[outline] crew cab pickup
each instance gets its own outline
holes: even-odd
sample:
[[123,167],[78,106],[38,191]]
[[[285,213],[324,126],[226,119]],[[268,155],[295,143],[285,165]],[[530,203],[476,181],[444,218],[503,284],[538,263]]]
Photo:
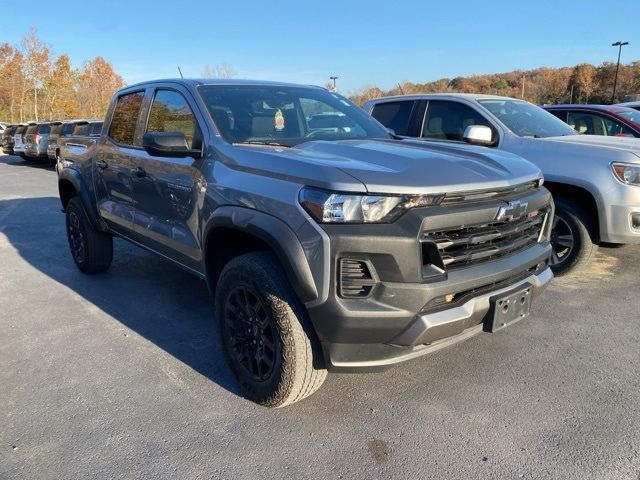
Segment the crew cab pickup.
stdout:
[[575,272],[588,265],[599,244],[640,244],[640,141],[636,139],[610,138],[594,135],[581,135],[568,125],[541,108],[528,102],[506,97],[472,94],[417,94],[382,98],[366,102],[364,110],[400,136],[447,144],[473,143],[519,155],[540,167],[545,177],[545,186],[552,192],[557,209],[551,237],[553,247],[552,266],[556,275]]
[[58,182],[72,257],[81,272],[93,273],[107,270],[112,260],[112,236],[120,236],[163,257],[203,279],[215,297],[215,313],[228,362],[246,396],[263,405],[279,407],[301,400],[319,388],[328,372],[381,368],[431,352],[483,331],[492,332],[528,315],[531,303],[551,280],[549,238],[554,206],[537,167],[514,155],[467,145],[434,145],[393,139],[388,130],[344,97],[319,87],[252,81],[178,80],[145,82],[115,92],[99,138],[69,137],[61,146]]

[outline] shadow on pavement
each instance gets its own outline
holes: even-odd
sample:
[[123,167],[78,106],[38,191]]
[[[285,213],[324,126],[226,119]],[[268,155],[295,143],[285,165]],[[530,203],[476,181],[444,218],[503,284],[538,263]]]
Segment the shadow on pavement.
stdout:
[[68,250],[63,214],[60,210],[59,198],[54,197],[0,200],[0,230],[23,259],[38,270],[73,291],[125,326],[152,342],[182,362],[234,394],[242,395],[228,369],[219,341],[213,313],[213,302],[203,281],[154,255],[116,238],[114,244],[114,261],[109,271],[103,274],[86,275],[77,270]]
[[0,163],[8,164],[14,166],[19,166],[40,169],[55,171],[55,161],[50,159],[23,159],[22,157],[15,155],[0,155]]

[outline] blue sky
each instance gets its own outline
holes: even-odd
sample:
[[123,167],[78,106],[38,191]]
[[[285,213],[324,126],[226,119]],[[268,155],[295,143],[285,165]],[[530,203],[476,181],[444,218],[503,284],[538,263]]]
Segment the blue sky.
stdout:
[[177,76],[176,65],[180,65],[185,76],[198,77],[206,65],[229,63],[238,73],[237,78],[269,79],[325,85],[330,75],[339,75],[338,87],[344,94],[373,83],[386,89],[405,80],[422,82],[461,75],[499,72],[543,66],[563,66],[586,62],[599,64],[607,60],[614,61],[617,51],[609,45],[616,40],[627,40],[631,44],[623,49],[622,62],[640,59],[640,0],[620,0],[616,3],[565,0],[509,1],[446,1],[410,0],[402,2],[350,1],[335,2],[271,1],[157,1],[137,0],[104,2],[65,0],[52,9],[52,3],[38,0],[21,9],[22,15],[5,15],[10,10],[5,8],[0,16],[0,41],[16,44],[32,25],[36,27],[41,38],[53,48],[54,53],[68,52],[75,66],[99,54],[108,59],[129,84],[148,79]]

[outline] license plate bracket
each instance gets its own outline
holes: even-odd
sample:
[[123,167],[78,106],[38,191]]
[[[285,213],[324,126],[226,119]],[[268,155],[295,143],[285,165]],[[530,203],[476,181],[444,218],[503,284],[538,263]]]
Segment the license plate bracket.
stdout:
[[532,297],[532,286],[528,285],[514,291],[505,293],[501,295],[497,295],[490,300],[490,309],[484,321],[483,330],[486,332],[495,332],[519,320],[528,316],[530,312]]

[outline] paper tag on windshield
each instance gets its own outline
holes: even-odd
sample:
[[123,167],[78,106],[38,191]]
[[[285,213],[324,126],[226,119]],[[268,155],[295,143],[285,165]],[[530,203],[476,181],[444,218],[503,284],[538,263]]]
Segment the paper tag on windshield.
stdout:
[[277,109],[275,113],[274,120],[274,126],[276,131],[280,131],[284,130],[285,126],[285,122],[284,117],[281,110]]

